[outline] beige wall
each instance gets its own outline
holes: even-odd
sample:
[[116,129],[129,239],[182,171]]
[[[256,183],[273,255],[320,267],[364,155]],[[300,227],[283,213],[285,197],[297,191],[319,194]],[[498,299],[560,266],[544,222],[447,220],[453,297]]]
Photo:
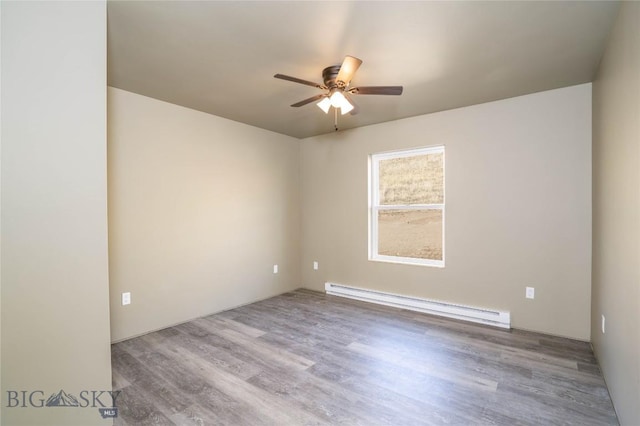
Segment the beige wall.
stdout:
[[[302,284],[308,288],[323,290],[326,281],[482,307],[504,309],[511,312],[514,327],[586,340],[590,339],[591,205],[591,84],[572,87],[361,128],[303,140],[301,153],[303,222]],[[367,167],[369,153],[441,144],[446,146],[446,268],[439,268],[382,263],[368,261],[368,185]],[[536,287],[536,300],[525,300],[525,286]],[[319,271],[312,270],[313,260],[319,261]]]
[[[593,274],[592,341],[621,423],[627,425],[640,425],[640,125],[640,3],[623,3],[594,83],[593,102],[593,171],[594,175],[593,194]],[[601,315],[606,317],[605,334],[601,331]]]
[[70,425],[109,424],[99,416],[97,408],[8,408],[7,391],[44,391],[44,399],[62,389],[78,398],[81,390],[111,390],[110,348],[109,343],[106,150],[106,2],[61,3],[57,2],[6,2],[2,1],[2,117],[1,201],[2,345],[2,424],[45,424]]
[[[112,340],[116,341],[285,292],[300,287],[299,225],[299,140],[113,88],[109,88],[108,124],[110,287]],[[121,306],[121,292],[131,292],[132,305]],[[279,274],[273,274],[273,264],[279,264]]]

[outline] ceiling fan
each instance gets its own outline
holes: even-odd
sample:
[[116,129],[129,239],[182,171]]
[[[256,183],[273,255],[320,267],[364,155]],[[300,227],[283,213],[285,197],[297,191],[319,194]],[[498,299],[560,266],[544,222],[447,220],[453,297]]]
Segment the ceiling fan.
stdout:
[[337,110],[339,109],[342,115],[349,113],[354,114],[359,111],[349,95],[401,95],[403,91],[403,86],[363,86],[350,88],[350,83],[355,73],[363,62],[361,60],[352,56],[346,56],[342,64],[330,66],[323,70],[322,75],[324,84],[320,84],[305,80],[281,74],[274,74],[275,78],[281,79],[318,88],[324,92],[290,105],[293,107],[300,107],[319,100],[317,104],[325,113],[328,113],[330,108],[334,106],[337,118]]

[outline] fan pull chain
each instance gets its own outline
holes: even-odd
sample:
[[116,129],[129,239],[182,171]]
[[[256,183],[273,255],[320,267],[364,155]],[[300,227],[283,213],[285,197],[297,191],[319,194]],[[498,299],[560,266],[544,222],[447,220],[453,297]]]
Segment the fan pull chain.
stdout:
[[338,128],[338,109],[334,107],[334,126],[336,133],[339,129]]

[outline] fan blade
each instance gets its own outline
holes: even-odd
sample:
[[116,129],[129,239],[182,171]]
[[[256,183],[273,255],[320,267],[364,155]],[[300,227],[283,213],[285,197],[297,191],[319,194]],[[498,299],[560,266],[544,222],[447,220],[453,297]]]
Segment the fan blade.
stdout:
[[403,91],[403,86],[364,86],[355,88],[349,90],[349,93],[361,95],[401,95]]
[[341,66],[338,74],[336,77],[336,81],[340,81],[346,86],[347,86],[362,63],[360,59],[350,56],[346,56]]
[[275,73],[274,78],[276,78],[293,82],[310,86],[322,89],[326,89],[327,88],[323,85],[322,85],[309,81],[281,74],[276,74]]
[[300,107],[320,99],[326,96],[325,94],[320,94],[315,96],[314,96],[301,101],[291,105],[291,107]]

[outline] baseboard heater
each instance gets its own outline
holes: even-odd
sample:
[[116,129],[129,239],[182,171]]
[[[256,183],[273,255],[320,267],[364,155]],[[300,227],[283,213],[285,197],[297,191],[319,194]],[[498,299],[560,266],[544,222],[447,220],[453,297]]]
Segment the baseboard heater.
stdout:
[[507,329],[510,329],[510,313],[505,311],[500,311],[454,304],[446,302],[413,297],[378,291],[348,286],[326,282],[325,289],[327,294],[339,296],[363,301],[446,317],[461,320],[484,324]]

